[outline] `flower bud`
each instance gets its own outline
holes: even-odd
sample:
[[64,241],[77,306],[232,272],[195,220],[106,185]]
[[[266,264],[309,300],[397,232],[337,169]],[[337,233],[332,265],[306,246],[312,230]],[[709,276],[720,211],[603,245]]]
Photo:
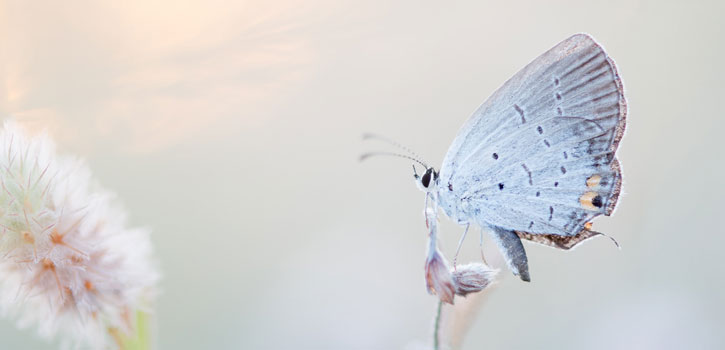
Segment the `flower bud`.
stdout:
[[445,259],[436,248],[433,254],[430,255],[426,262],[425,268],[427,289],[429,293],[438,295],[441,301],[451,304],[453,304],[453,300],[455,291],[454,282],[449,271],[448,265]]

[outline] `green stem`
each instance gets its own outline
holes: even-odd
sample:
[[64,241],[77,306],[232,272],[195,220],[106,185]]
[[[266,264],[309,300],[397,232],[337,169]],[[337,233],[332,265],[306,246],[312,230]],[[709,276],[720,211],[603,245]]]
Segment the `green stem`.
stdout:
[[433,350],[439,350],[440,348],[439,340],[440,322],[443,302],[439,299],[434,323],[433,346]]
[[123,335],[117,332],[116,334],[120,349],[125,350],[147,350],[151,349],[151,339],[150,330],[151,324],[150,315],[141,311],[136,311],[135,334]]

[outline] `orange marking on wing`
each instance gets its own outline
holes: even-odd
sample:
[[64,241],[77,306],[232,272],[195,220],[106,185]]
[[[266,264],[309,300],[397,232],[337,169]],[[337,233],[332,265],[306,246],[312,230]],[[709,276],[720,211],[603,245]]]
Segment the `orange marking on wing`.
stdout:
[[597,188],[599,185],[602,178],[600,175],[595,174],[586,179],[586,183],[587,187],[593,189]]
[[594,199],[599,195],[595,192],[590,191],[583,194],[580,198],[580,204],[586,209],[595,211],[599,209],[593,204]]

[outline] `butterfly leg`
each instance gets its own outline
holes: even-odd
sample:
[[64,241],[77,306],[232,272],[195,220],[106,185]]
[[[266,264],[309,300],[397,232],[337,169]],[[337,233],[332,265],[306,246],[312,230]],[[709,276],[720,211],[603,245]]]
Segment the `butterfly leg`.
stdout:
[[424,208],[424,212],[426,227],[428,229],[430,228],[429,223],[428,207],[429,196],[430,195],[426,193]]
[[530,277],[528,267],[527,257],[521,240],[514,231],[492,226],[491,227],[494,239],[499,247],[507,263],[513,274],[519,276],[523,281],[530,282]]
[[464,240],[466,236],[470,226],[470,222],[469,224],[467,224],[463,234],[460,239],[454,256],[453,259],[453,266],[454,270],[456,269],[456,265],[458,256]]
[[483,228],[481,228],[479,238],[479,243],[480,251],[483,263],[486,265],[488,265],[484,256],[483,243]]

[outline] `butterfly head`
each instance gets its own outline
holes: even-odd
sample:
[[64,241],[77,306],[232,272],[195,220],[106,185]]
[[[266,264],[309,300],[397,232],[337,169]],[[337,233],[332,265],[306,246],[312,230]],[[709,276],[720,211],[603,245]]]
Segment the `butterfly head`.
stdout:
[[425,173],[421,176],[418,175],[414,168],[414,177],[418,188],[427,193],[435,191],[438,181],[438,174],[433,167],[427,168]]

